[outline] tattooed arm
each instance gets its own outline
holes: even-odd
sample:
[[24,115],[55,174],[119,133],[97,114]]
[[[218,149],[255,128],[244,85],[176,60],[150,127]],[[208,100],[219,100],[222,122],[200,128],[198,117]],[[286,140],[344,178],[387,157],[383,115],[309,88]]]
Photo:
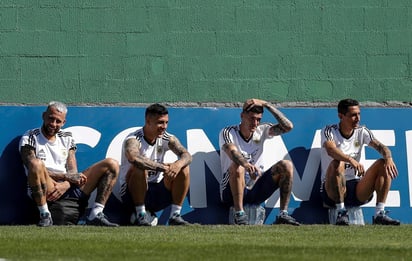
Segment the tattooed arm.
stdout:
[[[21,147],[21,155],[23,163],[30,172],[33,168],[34,160],[41,160],[37,158],[35,154],[35,148],[32,147],[28,145],[26,145]],[[54,173],[48,170],[48,173],[51,178],[56,181],[62,181],[66,178],[63,177],[66,176],[62,173]]]
[[75,154],[75,150],[74,149],[70,149],[72,150],[69,150],[69,154],[67,159],[66,164],[67,173],[70,174],[76,174],[78,173],[77,162]]
[[383,144],[379,141],[375,139],[373,139],[369,144],[369,146],[373,147],[374,149],[380,153],[385,161],[385,168],[386,174],[390,176],[393,179],[397,177],[398,175],[398,171],[396,166],[392,158],[392,156],[391,152],[388,147]]
[[124,144],[125,154],[129,162],[135,166],[140,169],[148,170],[163,171],[167,168],[165,164],[156,162],[149,159],[141,155],[140,154],[139,149],[140,143],[137,139],[133,138],[130,138],[126,140]]
[[37,159],[36,155],[35,154],[35,149],[32,147],[26,144],[27,145],[22,146],[20,150],[21,156],[23,163],[26,167],[26,168],[30,170],[32,168],[33,160]]
[[392,158],[391,152],[388,147],[383,144],[377,140],[375,139],[369,143],[369,146],[373,147],[376,150],[382,155],[385,160]]
[[282,134],[291,131],[293,128],[293,123],[281,112],[276,108],[269,103],[267,101],[264,105],[265,108],[268,109],[271,114],[275,117],[278,122],[278,124],[273,125],[268,133],[272,136],[274,136]]
[[280,111],[271,104],[268,102],[263,100],[257,99],[250,99],[245,102],[249,105],[247,105],[248,108],[252,108],[254,106],[260,106],[267,109],[275,118],[278,122],[278,123],[273,125],[270,129],[269,131],[269,135],[272,136],[280,135],[284,133],[288,132],[293,129],[293,123]]
[[184,167],[190,164],[192,160],[192,156],[190,154],[186,149],[175,136],[171,136],[169,142],[169,147],[179,158],[180,159],[176,162],[179,162],[182,167]]
[[234,163],[245,168],[245,170],[253,175],[255,173],[260,173],[260,170],[254,165],[248,162],[237,148],[233,143],[225,143],[222,147],[223,150],[229,157]]
[[169,164],[165,164],[169,167],[165,172],[165,175],[173,180],[176,176],[180,173],[181,169],[187,166],[191,163],[192,159],[192,156],[188,152],[185,147],[182,146],[180,142],[175,136],[171,136],[169,142],[169,147],[179,158],[178,160],[173,163]]
[[[68,157],[66,161],[66,172],[63,176],[62,180],[67,181],[70,183],[80,186],[84,185],[87,181],[87,177],[82,173],[78,172],[76,156],[75,155],[75,150],[70,148]],[[58,177],[61,177],[62,174],[49,172],[49,174],[53,179],[57,180]]]
[[[61,197],[70,187],[70,183],[68,181],[60,182],[54,182],[54,188],[52,189],[48,188],[46,191],[46,183],[40,184],[35,184],[29,181],[29,185],[34,189],[38,186],[42,186],[43,188],[42,190],[45,194],[47,190],[47,201],[54,201]],[[43,175],[43,170],[33,169],[33,164],[39,164],[34,161],[42,161],[36,157],[34,148],[28,145],[24,145],[26,146],[21,147],[21,154],[24,165],[26,166],[30,173],[35,173],[32,171],[38,171],[34,175],[38,178],[36,175]],[[65,174],[59,173],[60,174],[50,172],[45,168],[44,170],[48,172],[49,177],[56,181],[61,181],[66,180]],[[33,196],[36,197],[36,195]]]

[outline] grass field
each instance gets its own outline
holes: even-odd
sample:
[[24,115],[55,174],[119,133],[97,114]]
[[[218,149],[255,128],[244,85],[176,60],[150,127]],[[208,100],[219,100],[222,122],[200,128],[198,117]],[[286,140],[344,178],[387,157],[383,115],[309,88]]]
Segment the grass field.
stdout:
[[340,227],[328,225],[306,225],[298,227],[284,226],[240,226],[218,225],[195,225],[188,227],[171,227],[167,226],[147,227],[129,227],[107,228],[84,226],[57,226],[46,228],[39,228],[35,226],[0,226],[0,260],[182,260],[331,260],[335,261],[340,260],[412,260],[412,225],[403,225],[396,227],[372,226],[373,225],[360,226]]

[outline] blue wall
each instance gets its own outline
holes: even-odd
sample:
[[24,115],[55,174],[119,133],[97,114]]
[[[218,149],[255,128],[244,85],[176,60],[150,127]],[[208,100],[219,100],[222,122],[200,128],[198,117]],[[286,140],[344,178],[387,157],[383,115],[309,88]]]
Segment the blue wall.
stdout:
[[[218,181],[220,177],[218,134],[222,127],[239,122],[240,108],[170,108],[169,132],[175,134],[193,155],[194,159],[191,165],[191,188],[183,209],[184,217],[193,222],[204,224],[213,224],[226,223],[228,219],[228,210],[219,203]],[[319,193],[320,145],[319,130],[326,124],[338,122],[336,108],[286,108],[281,110],[293,121],[295,127],[293,131],[278,138],[272,139],[267,145],[272,148],[265,155],[271,161],[276,161],[282,158],[291,158],[295,166],[295,176],[292,199],[288,209],[300,222],[309,224],[327,222],[327,211],[322,206]],[[41,113],[46,109],[42,106],[2,106],[0,109],[2,132],[0,139],[1,154],[0,159],[0,224],[26,224],[30,205],[26,195],[26,181],[18,150],[18,142],[21,135],[28,129],[41,126]],[[144,124],[144,108],[128,107],[94,107],[70,107],[65,128],[71,129],[79,145],[77,155],[80,170],[105,157],[112,157],[120,159],[121,140],[131,129]],[[406,223],[412,223],[411,198],[412,185],[409,184],[409,172],[412,172],[412,124],[409,120],[411,110],[398,108],[362,108],[362,124],[366,124],[382,142],[389,146],[401,175],[393,182],[386,208],[391,211],[391,215]],[[117,185],[105,211],[114,220],[125,221],[120,204],[116,196]],[[278,195],[276,191],[266,203],[267,217],[266,223],[272,223],[278,210]],[[363,164],[367,165],[380,156],[374,151],[365,147],[366,156]],[[373,212],[373,203],[363,207],[365,222],[370,223]],[[159,212],[161,224],[166,222],[167,213]],[[272,121],[271,115],[266,112],[262,121]]]

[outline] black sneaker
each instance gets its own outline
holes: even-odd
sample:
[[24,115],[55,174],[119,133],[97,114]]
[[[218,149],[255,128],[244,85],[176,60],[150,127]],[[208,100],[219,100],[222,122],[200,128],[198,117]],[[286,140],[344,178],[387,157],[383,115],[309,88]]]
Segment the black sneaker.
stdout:
[[168,223],[168,224],[172,226],[181,225],[190,225],[190,223],[184,220],[179,213],[175,213],[172,215],[173,216],[169,218]]
[[115,223],[110,222],[104,214],[105,213],[101,212],[96,215],[96,217],[92,220],[86,219],[86,225],[101,226],[114,227],[118,227],[119,225]]
[[279,214],[281,215],[276,216],[276,219],[274,223],[272,224],[285,224],[289,225],[300,226],[300,223],[298,222],[291,216],[286,213]]
[[334,224],[341,226],[348,226],[349,224],[349,217],[347,211],[348,210],[339,210],[336,219],[336,223]]
[[138,214],[133,224],[133,225],[138,226],[151,226],[151,222],[148,220],[148,216],[146,212],[142,212]]
[[245,212],[241,211],[243,212],[237,213],[234,215],[234,223],[237,225],[249,225],[248,217]]
[[38,226],[42,227],[46,227],[51,226],[53,225],[53,221],[50,213],[44,213],[40,215],[40,219],[38,225]]
[[393,219],[387,215],[388,211],[381,211],[376,217],[372,217],[372,223],[375,225],[396,225],[394,226],[400,225],[400,221],[395,219]]

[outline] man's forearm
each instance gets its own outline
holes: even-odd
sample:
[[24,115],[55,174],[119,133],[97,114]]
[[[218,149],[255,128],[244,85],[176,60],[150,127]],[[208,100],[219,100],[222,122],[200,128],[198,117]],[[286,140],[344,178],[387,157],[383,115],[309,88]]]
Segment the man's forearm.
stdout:
[[135,160],[131,163],[134,164],[137,168],[147,170],[164,171],[165,169],[165,165],[161,163],[156,162],[149,159],[141,156],[140,155],[135,158]]
[[48,174],[53,180],[58,181],[64,181],[65,179],[65,175],[67,174],[63,173],[56,173],[49,171],[48,170]]
[[287,131],[293,128],[293,125],[291,121],[280,111],[271,104],[267,102],[267,103],[264,104],[264,107],[268,109],[269,111],[275,118],[278,122],[281,127],[286,131]]

